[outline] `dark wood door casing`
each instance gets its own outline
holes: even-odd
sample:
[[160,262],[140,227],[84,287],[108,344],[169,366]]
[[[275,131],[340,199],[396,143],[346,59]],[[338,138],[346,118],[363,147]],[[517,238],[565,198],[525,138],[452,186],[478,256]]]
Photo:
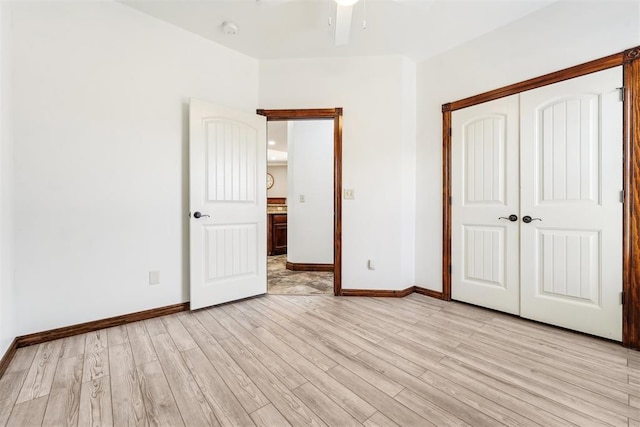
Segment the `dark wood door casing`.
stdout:
[[278,110],[258,109],[256,113],[266,117],[267,121],[311,120],[317,120],[328,119],[333,120],[334,126],[334,160],[333,164],[334,172],[334,262],[333,266],[334,278],[334,295],[338,296],[342,294],[342,284],[341,280],[342,266],[342,200],[341,196],[342,188],[342,142],[343,108],[325,108],[323,109],[288,109]]
[[624,346],[635,349],[640,349],[640,46],[622,52],[552,73],[443,105],[443,235],[443,262],[442,267],[443,299],[451,300],[451,168],[451,112],[457,110],[551,84],[578,77],[618,66],[623,66],[623,175],[624,202],[623,213],[623,338],[622,342]]

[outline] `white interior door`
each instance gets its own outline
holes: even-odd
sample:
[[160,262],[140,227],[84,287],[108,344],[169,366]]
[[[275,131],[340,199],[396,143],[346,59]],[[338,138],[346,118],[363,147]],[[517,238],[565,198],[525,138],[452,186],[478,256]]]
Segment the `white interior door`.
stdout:
[[519,313],[519,220],[513,221],[508,219],[510,215],[519,215],[519,184],[518,180],[519,138],[518,96],[515,95],[452,112],[452,294],[453,299],[515,314]]
[[622,84],[622,71],[619,67],[521,93],[521,215],[541,219],[521,224],[521,316],[616,340],[622,338],[622,306],[619,299],[622,286],[622,102],[619,88]]
[[190,270],[190,304],[191,310],[266,293],[267,288],[266,269],[266,117],[220,107],[203,101],[192,99],[190,105]]

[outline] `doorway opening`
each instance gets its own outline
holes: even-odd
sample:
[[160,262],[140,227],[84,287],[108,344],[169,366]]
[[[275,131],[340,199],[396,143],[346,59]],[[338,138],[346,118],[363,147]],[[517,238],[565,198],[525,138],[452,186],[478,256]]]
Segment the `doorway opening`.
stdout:
[[313,295],[318,294],[341,295],[341,224],[342,108],[293,110],[257,110],[258,114],[264,115],[267,119],[269,145],[267,185],[269,191],[267,201],[267,244],[268,293]]

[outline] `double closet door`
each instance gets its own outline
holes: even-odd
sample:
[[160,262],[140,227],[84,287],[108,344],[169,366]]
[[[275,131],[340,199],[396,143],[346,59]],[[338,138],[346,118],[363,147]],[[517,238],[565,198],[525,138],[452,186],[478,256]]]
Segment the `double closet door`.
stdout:
[[452,233],[452,298],[547,323],[619,341],[622,337],[622,161],[622,68],[617,67],[452,112],[452,171],[451,175]]

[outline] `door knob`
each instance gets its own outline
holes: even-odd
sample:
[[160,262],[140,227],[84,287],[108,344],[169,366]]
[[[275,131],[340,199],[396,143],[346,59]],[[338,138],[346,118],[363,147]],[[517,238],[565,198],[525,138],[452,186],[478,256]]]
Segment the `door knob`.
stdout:
[[210,215],[204,214],[198,211],[197,211],[193,214],[194,218],[198,219],[202,217],[210,217]]
[[510,217],[499,217],[499,219],[506,219],[512,222],[514,222],[518,220],[518,219],[517,215],[513,214],[512,214],[508,216]]
[[533,217],[526,215],[528,216],[524,216],[522,219],[524,223],[529,223],[536,220],[542,221],[542,219],[540,218],[531,218]]

